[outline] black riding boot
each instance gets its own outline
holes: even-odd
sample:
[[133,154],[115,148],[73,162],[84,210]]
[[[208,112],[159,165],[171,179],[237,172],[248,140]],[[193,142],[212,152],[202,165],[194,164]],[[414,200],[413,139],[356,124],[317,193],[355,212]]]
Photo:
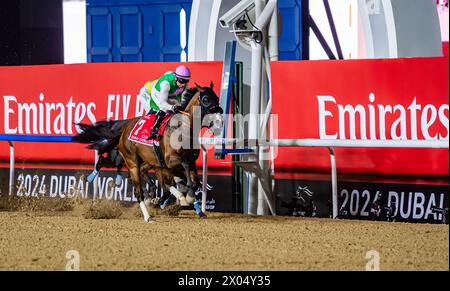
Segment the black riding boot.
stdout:
[[158,134],[159,128],[166,115],[166,114],[164,111],[160,110],[156,115],[156,119],[151,131],[150,135],[148,139],[154,139],[158,137]]

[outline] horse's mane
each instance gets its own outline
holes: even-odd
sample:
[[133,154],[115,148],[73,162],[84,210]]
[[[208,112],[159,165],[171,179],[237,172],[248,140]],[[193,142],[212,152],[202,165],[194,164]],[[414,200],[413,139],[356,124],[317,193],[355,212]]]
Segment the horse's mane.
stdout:
[[205,93],[206,91],[206,95],[213,96],[215,96],[216,95],[213,89],[209,87],[204,87],[203,89]]
[[196,94],[194,93],[196,93],[198,92],[198,88],[196,87],[191,87],[193,88],[189,88],[185,91],[192,96]]
[[193,88],[189,88],[184,92],[183,97],[183,99],[181,105],[183,109],[187,109],[186,108],[193,97],[199,91],[197,87],[191,87]]
[[[185,110],[191,101],[194,96],[198,93],[200,89],[196,86],[195,87],[189,88],[183,93],[183,96],[181,105],[184,110]],[[215,96],[217,96],[216,95],[212,88],[213,86],[212,82],[210,87],[201,87],[202,92],[206,93],[206,95]]]

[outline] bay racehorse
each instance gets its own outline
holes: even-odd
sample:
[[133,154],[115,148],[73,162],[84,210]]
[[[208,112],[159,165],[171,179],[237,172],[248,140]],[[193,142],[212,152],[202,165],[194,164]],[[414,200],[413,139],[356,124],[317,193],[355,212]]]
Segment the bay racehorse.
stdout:
[[[140,204],[145,219],[149,220],[147,212],[143,203],[143,191],[142,186],[136,186],[143,182],[147,182],[151,186],[149,196],[155,196],[156,189],[154,181],[148,174],[148,170],[154,169],[159,184],[163,186],[164,194],[160,201],[166,203],[170,196],[169,189],[174,185],[174,177],[184,177],[188,190],[186,202],[191,203],[195,201],[194,193],[200,185],[195,162],[199,156],[200,150],[195,145],[201,127],[206,127],[215,130],[221,130],[223,110],[220,108],[218,98],[213,89],[212,82],[209,87],[197,86],[188,90],[184,96],[182,104],[183,112],[174,116],[170,120],[171,126],[167,126],[160,141],[160,147],[164,155],[164,167],[157,158],[153,147],[133,142],[128,139],[130,132],[140,119],[139,117],[130,120],[108,121],[101,121],[93,125],[83,124],[77,124],[82,131],[72,139],[77,142],[89,144],[88,148],[98,150],[99,160],[96,165],[94,171],[89,177],[93,180],[103,166],[108,167],[117,166],[118,176],[124,160],[129,169],[129,173],[135,188],[135,194]],[[170,143],[174,131],[180,132],[180,122],[183,128],[181,132],[182,146],[171,147]],[[175,188],[171,188],[180,200],[186,199]],[[193,205],[199,217],[204,217],[197,204]],[[194,126],[199,119],[200,126]],[[120,155],[116,154],[120,149]],[[135,175],[139,176],[138,180]]]
[[[118,146],[119,151],[123,158],[131,179],[135,187],[135,195],[140,205],[145,221],[151,221],[143,201],[143,193],[141,185],[141,174],[151,169],[155,170],[156,176],[163,190],[163,201],[170,197],[171,193],[179,199],[185,198],[174,186],[174,173],[183,169],[187,183],[191,188],[195,184],[199,185],[199,181],[195,161],[199,155],[200,149],[198,143],[198,137],[202,126],[214,130],[221,130],[223,125],[222,120],[223,111],[219,103],[219,99],[213,89],[212,82],[209,87],[203,87],[196,84],[196,87],[189,89],[192,97],[187,102],[184,111],[174,115],[164,122],[168,123],[159,141],[159,146],[162,153],[163,165],[156,153],[154,147],[132,141],[128,138],[140,117],[129,120],[123,127]],[[204,213],[200,211],[198,200],[193,204],[197,214],[201,217],[205,217]]]

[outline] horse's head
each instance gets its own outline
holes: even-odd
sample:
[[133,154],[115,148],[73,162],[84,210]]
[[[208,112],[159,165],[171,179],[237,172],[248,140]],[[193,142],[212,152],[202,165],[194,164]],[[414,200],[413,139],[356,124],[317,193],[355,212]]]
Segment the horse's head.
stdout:
[[202,127],[206,127],[211,131],[216,134],[220,133],[223,127],[223,110],[220,106],[219,99],[213,89],[214,85],[211,81],[210,87],[202,87],[196,84],[196,86],[199,91],[199,100],[202,113]]
[[223,114],[223,110],[220,106],[220,104],[219,99],[213,89],[214,85],[211,81],[210,86],[211,87],[203,87],[197,84],[195,84],[197,89],[199,92],[199,105],[201,106],[202,112],[202,118],[204,115],[211,114]]
[[202,127],[205,127],[215,133],[222,130],[223,126],[223,110],[220,106],[219,98],[213,90],[214,84],[211,82],[209,87],[203,87],[195,83],[196,87],[189,89],[190,96],[193,96],[186,108],[190,112],[195,106],[199,106],[201,109],[201,121]]

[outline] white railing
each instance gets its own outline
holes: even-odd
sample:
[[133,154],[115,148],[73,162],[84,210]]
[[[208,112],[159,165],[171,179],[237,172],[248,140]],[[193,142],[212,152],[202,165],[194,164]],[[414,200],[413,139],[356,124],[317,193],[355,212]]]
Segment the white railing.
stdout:
[[[0,141],[8,141],[10,148],[10,157],[9,180],[9,184],[8,191],[10,196],[13,195],[14,191],[15,166],[15,157],[14,142],[50,142],[65,143],[69,143],[73,142],[73,136],[48,136],[26,135],[4,134],[0,134]],[[98,177],[96,177],[94,181],[94,198],[97,193],[98,189],[98,185],[97,181]],[[98,154],[96,149],[95,151],[95,165],[98,160]]]
[[327,147],[330,152],[331,171],[332,183],[332,190],[333,218],[338,218],[338,200],[337,177],[337,171],[334,147],[359,148],[420,148],[449,149],[449,140],[332,140],[310,139],[276,139],[268,141],[264,140],[246,139],[200,138],[200,143],[202,147],[203,155],[203,183],[202,209],[205,213],[207,193],[207,177],[208,173],[207,166],[207,152],[206,145],[232,145],[236,148],[243,147],[256,147],[260,146],[281,147]]

